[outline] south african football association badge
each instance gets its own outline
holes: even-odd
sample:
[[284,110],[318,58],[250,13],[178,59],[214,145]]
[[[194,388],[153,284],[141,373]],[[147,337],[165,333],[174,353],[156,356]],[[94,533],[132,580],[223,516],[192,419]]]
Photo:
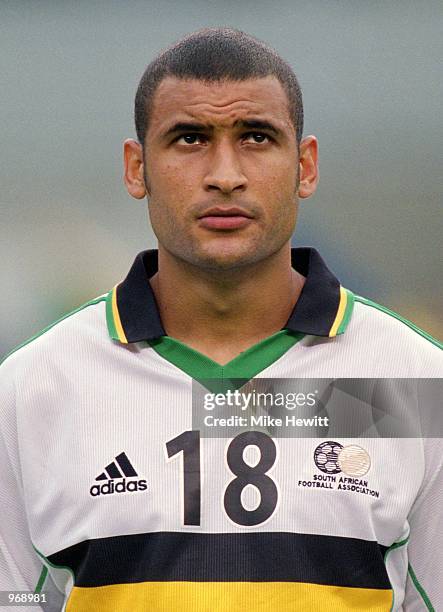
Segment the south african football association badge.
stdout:
[[371,459],[367,450],[356,444],[343,445],[336,441],[329,440],[321,443],[315,449],[313,455],[314,463],[319,473],[314,473],[311,480],[298,480],[298,487],[315,489],[319,488],[360,493],[379,498],[379,491],[370,488],[366,476],[371,469]]

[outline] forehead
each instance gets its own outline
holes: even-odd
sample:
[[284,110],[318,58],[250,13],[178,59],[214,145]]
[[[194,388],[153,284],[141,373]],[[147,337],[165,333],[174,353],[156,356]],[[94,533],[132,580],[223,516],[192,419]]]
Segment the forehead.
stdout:
[[284,130],[291,129],[292,125],[290,115],[287,95],[280,81],[274,76],[236,81],[229,80],[225,81],[209,82],[196,79],[184,79],[168,76],[161,81],[155,93],[151,112],[149,132],[161,131],[169,125],[177,121],[190,119],[209,122],[213,125],[223,127],[230,127],[236,120],[248,117],[256,117],[271,119]]

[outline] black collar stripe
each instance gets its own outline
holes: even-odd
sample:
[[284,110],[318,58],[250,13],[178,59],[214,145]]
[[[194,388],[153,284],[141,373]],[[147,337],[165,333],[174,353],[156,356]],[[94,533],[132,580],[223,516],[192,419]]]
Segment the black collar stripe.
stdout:
[[[296,332],[319,336],[331,337],[344,332],[352,311],[353,301],[351,292],[342,288],[338,280],[330,271],[317,251],[312,248],[291,248],[291,265],[306,278],[302,292],[284,328]],[[161,321],[158,307],[148,279],[158,271],[158,250],[147,250],[138,254],[126,278],[107,295],[107,318],[109,334],[114,339],[124,343],[130,343],[150,340],[167,335]]]

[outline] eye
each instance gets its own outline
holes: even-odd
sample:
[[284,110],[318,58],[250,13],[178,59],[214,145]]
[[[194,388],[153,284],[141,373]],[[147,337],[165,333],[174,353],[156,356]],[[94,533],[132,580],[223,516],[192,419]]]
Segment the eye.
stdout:
[[190,133],[188,134],[184,134],[178,137],[176,140],[177,143],[182,144],[190,145],[197,144],[199,140],[201,141],[205,139],[204,135],[197,133]]
[[244,135],[245,140],[246,139],[250,139],[252,138],[254,143],[259,144],[268,143],[272,139],[267,134],[260,132],[250,132]]

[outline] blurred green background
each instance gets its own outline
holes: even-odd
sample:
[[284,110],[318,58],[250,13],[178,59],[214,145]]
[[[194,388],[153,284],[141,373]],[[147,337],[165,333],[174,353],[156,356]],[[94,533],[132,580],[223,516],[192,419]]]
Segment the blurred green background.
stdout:
[[205,26],[236,26],[270,43],[292,64],[302,85],[306,115],[305,134],[314,133],[319,138],[321,182],[316,196],[302,202],[294,244],[316,246],[344,285],[399,312],[442,340],[442,198],[442,108],[443,6],[441,1],[401,2],[362,1],[283,2],[193,0],[189,1],[61,2],[14,1],[0,3],[1,154],[0,177],[1,242],[0,355],[4,353],[74,307],[108,290],[125,275],[137,251],[157,245],[147,220],[146,203],[129,198],[122,183],[122,140],[135,135],[132,118],[134,93],[143,69],[159,50],[185,34]]

